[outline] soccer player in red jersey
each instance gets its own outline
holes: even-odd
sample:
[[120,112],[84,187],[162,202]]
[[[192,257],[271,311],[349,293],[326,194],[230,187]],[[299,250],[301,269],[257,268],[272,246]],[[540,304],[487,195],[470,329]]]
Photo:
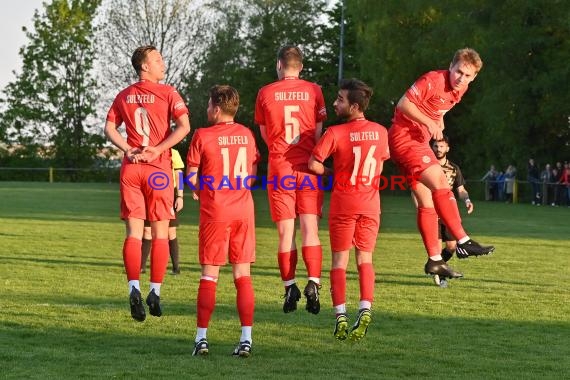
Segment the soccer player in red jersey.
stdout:
[[321,88],[316,84],[300,79],[299,75],[303,68],[303,54],[297,46],[287,45],[279,49],[276,67],[279,80],[261,88],[257,97],[255,109],[255,122],[259,125],[261,134],[269,149],[268,166],[268,193],[271,216],[277,227],[279,236],[278,259],[281,278],[285,287],[283,311],[287,313],[296,310],[301,294],[296,282],[297,248],[295,240],[296,231],[295,222],[298,215],[300,224],[303,258],[308,274],[308,282],[304,290],[307,300],[306,309],[313,314],[318,314],[320,310],[319,292],[322,263],[322,249],[318,234],[318,221],[322,212],[323,192],[318,187],[318,177],[309,171],[307,165],[312,150],[322,131],[322,123],[326,118],[326,109]]
[[[314,149],[309,162],[309,169],[320,175],[325,174],[324,159],[333,156],[334,181],[330,204],[329,221],[329,231],[332,254],[332,267],[330,274],[332,300],[336,315],[335,337],[340,340],[350,339],[356,341],[364,337],[372,320],[371,309],[374,293],[375,276],[372,260],[380,224],[380,208],[379,183],[384,161],[390,157],[386,128],[379,124],[366,120],[364,114],[373,92],[363,81],[355,79],[341,81],[337,97],[333,105],[336,113],[339,117],[345,119],[346,123],[329,127]],[[360,288],[360,304],[357,318],[349,333],[346,305],[346,271],[348,264],[350,250],[354,245],[355,249]]]
[[[165,67],[161,54],[152,46],[143,46],[136,49],[131,57],[132,64],[140,79],[137,83],[131,85],[117,95],[107,115],[105,134],[114,145],[121,149],[124,153],[120,176],[121,208],[121,217],[126,223],[126,237],[123,248],[123,258],[128,281],[130,298],[131,316],[138,321],[142,321],[147,317],[141,297],[139,280],[141,265],[141,249],[145,218],[150,221],[152,234],[150,291],[146,300],[151,316],[162,316],[160,304],[160,289],[167,267],[169,254],[168,235],[169,220],[174,218],[171,155],[170,148],[184,138],[190,132],[189,112],[182,98],[173,87],[158,83],[165,78]],[[126,127],[127,140],[122,136],[118,129],[123,122]],[[172,131],[170,125],[171,120],[175,120],[176,128]]]
[[247,358],[251,353],[253,316],[254,316],[254,294],[249,267],[255,260],[255,240],[254,207],[248,177],[255,176],[259,157],[253,134],[248,128],[233,121],[239,105],[239,95],[235,89],[226,85],[219,85],[211,88],[207,111],[209,126],[195,131],[187,156],[187,173],[191,184],[196,187],[200,203],[199,250],[199,259],[202,269],[197,298],[197,330],[193,355],[208,355],[207,328],[215,307],[216,289],[220,268],[227,261],[231,262],[235,287],[237,308],[241,323],[242,335],[233,355]]
[[438,238],[438,216],[443,222],[458,243],[457,250],[463,256],[476,256],[490,254],[495,248],[491,246],[485,248],[471,239],[463,229],[457,204],[446,177],[430,146],[430,139],[438,140],[442,138],[444,126],[443,115],[460,101],[471,82],[475,79],[483,64],[477,52],[472,49],[466,48],[456,51],[448,70],[431,71],[420,77],[407,91],[398,102],[389,135],[390,150],[392,158],[408,178],[413,178],[412,191],[417,207],[417,223],[429,258],[424,268],[426,273],[446,278],[455,278],[463,276],[451,268],[442,260],[440,244]]

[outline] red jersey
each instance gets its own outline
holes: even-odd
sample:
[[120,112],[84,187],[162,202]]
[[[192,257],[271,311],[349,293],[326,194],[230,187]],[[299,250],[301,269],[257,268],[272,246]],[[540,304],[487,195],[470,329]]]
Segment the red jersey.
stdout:
[[[440,120],[443,116],[448,111],[459,102],[466,91],[467,87],[461,91],[453,90],[449,83],[449,70],[438,70],[429,72],[420,77],[407,91],[405,95],[423,114],[435,121]],[[392,124],[408,127],[412,130],[416,130],[421,131],[424,135],[425,141],[429,141],[431,137],[426,127],[408,118],[403,112],[396,108]]]
[[313,150],[313,155],[317,160],[322,162],[332,154],[334,171],[334,181],[330,204],[330,214],[380,214],[380,207],[379,188],[384,185],[381,181],[381,163],[390,157],[387,132],[385,127],[377,123],[369,121],[363,118],[359,118],[343,124],[329,127]]
[[[183,100],[174,87],[149,81],[140,81],[126,88],[117,95],[107,115],[107,120],[119,125],[124,122],[126,126],[127,142],[132,147],[156,146],[169,136],[171,132],[170,122],[189,112]],[[169,148],[162,155],[150,164],[164,168],[171,168],[171,154]],[[130,163],[125,157],[123,161],[123,165]]]
[[250,214],[253,215],[253,200],[249,189],[252,185],[253,180],[243,181],[249,176],[253,175],[253,166],[260,159],[253,134],[249,129],[242,125],[234,122],[224,122],[209,127],[196,130],[191,142],[187,157],[187,167],[199,167],[196,187],[199,191],[200,207],[200,222],[229,221],[247,218]]
[[255,123],[266,127],[268,149],[270,159],[283,159],[293,166],[301,164],[306,165],[316,142],[315,137],[316,123],[326,120],[326,109],[321,88],[317,84],[294,77],[286,77],[281,80],[272,83],[261,88],[256,99],[255,114]]

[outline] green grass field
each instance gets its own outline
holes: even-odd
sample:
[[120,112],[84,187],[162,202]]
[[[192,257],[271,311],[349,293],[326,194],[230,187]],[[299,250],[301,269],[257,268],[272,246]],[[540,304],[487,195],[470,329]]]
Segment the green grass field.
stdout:
[[[224,268],[218,286],[217,307],[209,328],[210,357],[191,357],[195,327],[195,305],[199,274],[197,259],[197,204],[187,196],[178,233],[181,245],[182,275],[166,277],[162,292],[163,318],[148,317],[143,324],[130,318],[127,287],[121,252],[125,229],[118,217],[119,188],[113,184],[65,184],[0,182],[0,282],[2,289],[0,316],[0,378],[12,379],[37,378],[208,378],[279,379],[284,378],[331,379],[428,378],[467,379],[570,379],[570,209],[476,202],[474,214],[463,217],[466,229],[480,242],[497,245],[494,256],[451,262],[466,278],[452,281],[447,289],[438,288],[422,273],[426,258],[415,225],[415,213],[407,196],[384,196],[382,226],[375,255],[377,278],[373,322],[365,339],[358,343],[338,342],[333,339],[334,317],[328,292],[329,283],[330,253],[326,220],[322,220],[321,237],[325,253],[321,313],[316,316],[305,312],[302,298],[299,311],[285,315],[281,310],[283,293],[276,262],[277,233],[269,218],[264,193],[256,193],[257,237],[257,262],[252,270],[256,297],[253,356],[245,361],[229,356],[240,335],[231,270]],[[358,305],[358,280],[353,260],[348,271],[348,309],[353,317]],[[141,278],[144,297],[148,288],[148,274]],[[301,264],[298,273],[304,287],[304,270]]]

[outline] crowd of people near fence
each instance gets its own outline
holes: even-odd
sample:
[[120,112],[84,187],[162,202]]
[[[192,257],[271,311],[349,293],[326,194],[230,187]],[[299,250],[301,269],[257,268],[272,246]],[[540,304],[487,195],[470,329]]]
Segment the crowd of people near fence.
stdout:
[[545,164],[542,171],[533,158],[529,158],[527,165],[526,181],[517,178],[517,170],[514,165],[508,165],[504,171],[496,169],[495,165],[490,165],[490,168],[481,179],[485,184],[485,199],[489,201],[499,201],[509,203],[517,202],[517,187],[522,183],[526,183],[530,190],[530,202],[534,205],[566,206],[570,207],[570,165],[568,161],[557,161],[554,166],[549,163]]

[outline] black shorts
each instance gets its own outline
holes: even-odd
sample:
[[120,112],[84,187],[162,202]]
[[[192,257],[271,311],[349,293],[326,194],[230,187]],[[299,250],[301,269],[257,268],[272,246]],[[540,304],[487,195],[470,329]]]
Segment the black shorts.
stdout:
[[440,219],[438,222],[439,226],[438,233],[438,238],[445,242],[448,241],[453,241],[457,240],[453,237],[444,224]]
[[[179,227],[179,223],[178,216],[177,218],[178,213],[175,213],[175,219],[171,219],[169,223],[169,227]],[[150,227],[150,222],[147,220],[144,221],[144,226],[146,227]]]

